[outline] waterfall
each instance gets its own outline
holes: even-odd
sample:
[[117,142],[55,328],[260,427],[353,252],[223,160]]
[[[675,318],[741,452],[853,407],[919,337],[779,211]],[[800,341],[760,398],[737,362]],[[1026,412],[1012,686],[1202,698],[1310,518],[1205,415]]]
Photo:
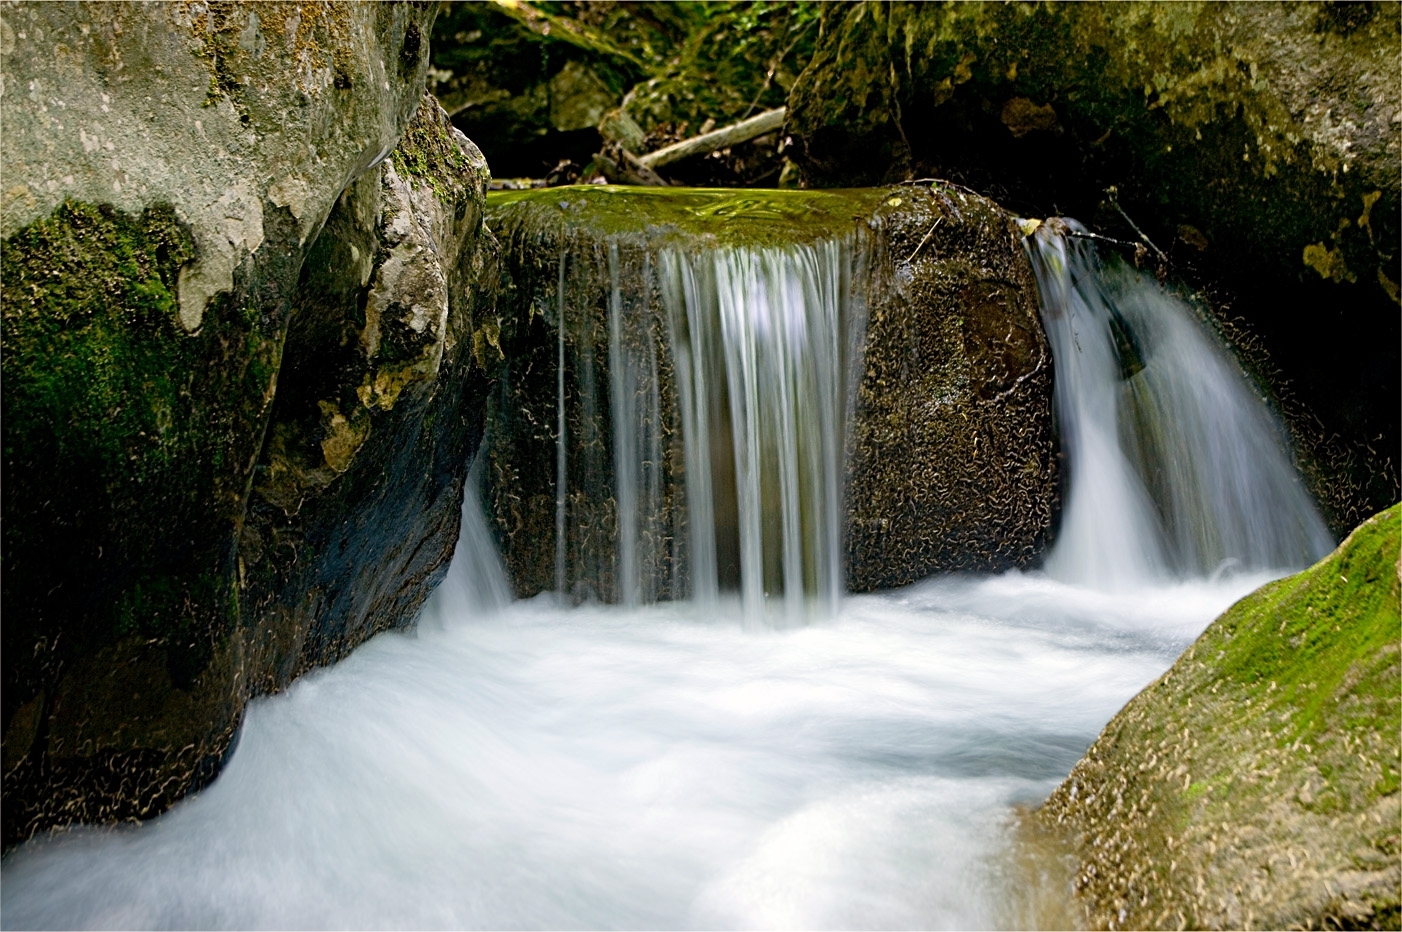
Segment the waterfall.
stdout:
[[[861,301],[854,283],[863,276],[864,254],[850,236],[801,246],[629,249],[613,239],[597,251],[594,271],[586,254],[570,253],[571,278],[562,255],[558,289],[556,453],[556,589],[578,597],[591,594],[632,606],[671,596],[713,605],[724,591],[738,592],[747,619],[778,611],[795,621],[814,607],[833,612],[845,587],[842,573],[843,463],[852,361],[860,344]],[[594,424],[601,408],[608,413],[597,434],[606,440],[612,467],[607,496],[590,490],[591,477],[569,472],[571,462],[588,468],[593,455],[568,426]],[[595,406],[593,334],[606,342],[607,376],[601,405]],[[612,523],[612,553],[601,553],[594,527]],[[608,497],[611,522],[583,499]],[[598,321],[592,319],[599,294],[607,296]]]
[[687,436],[687,503],[690,514],[693,592],[703,598],[717,591],[714,471],[730,468],[714,447],[729,446],[732,453],[742,601],[748,616],[757,615],[766,596],[782,593],[786,615],[799,616],[809,596],[833,611],[844,588],[841,569],[841,483],[844,443],[846,333],[853,255],[850,241],[827,241],[809,247],[711,250],[693,258],[672,250],[661,255],[661,284],[679,370],[678,392]]
[[1070,478],[1057,539],[1047,559],[1047,572],[1065,581],[1121,589],[1169,578],[1203,576],[1229,570],[1284,570],[1307,566],[1328,552],[1334,544],[1291,462],[1285,432],[1222,342],[1189,305],[1124,263],[1102,263],[1074,221],[1052,220],[1026,240],[1041,294],[1042,317],[1056,365],[1055,408]]

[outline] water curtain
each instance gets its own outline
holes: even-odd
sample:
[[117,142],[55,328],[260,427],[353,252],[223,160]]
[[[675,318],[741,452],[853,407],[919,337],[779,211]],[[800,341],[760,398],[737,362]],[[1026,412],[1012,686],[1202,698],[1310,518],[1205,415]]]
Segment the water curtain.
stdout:
[[1059,531],[1046,565],[1050,574],[1068,581],[1121,589],[1168,579],[1202,576],[1230,570],[1292,569],[1308,565],[1332,549],[1333,542],[1291,460],[1287,438],[1255,384],[1243,372],[1218,335],[1191,306],[1122,261],[1102,261],[1075,221],[1055,220],[1044,224],[1026,241],[1041,293],[1042,319],[1056,360],[1055,407],[1070,476]]
[[[556,590],[638,605],[670,595],[713,604],[723,591],[738,591],[746,617],[758,618],[771,598],[786,617],[797,620],[812,608],[833,611],[842,592],[843,461],[851,382],[848,374],[860,344],[860,310],[853,283],[863,277],[864,259],[852,237],[779,247],[663,248],[629,258],[614,240],[601,247],[607,275],[607,373],[601,378],[583,319],[591,297],[569,274],[570,255],[561,254],[558,293],[556,511]],[[582,522],[596,521],[572,491],[611,471],[616,534],[613,554],[584,553]],[[607,445],[611,461],[589,463]],[[598,417],[601,402],[608,412],[605,428]]]

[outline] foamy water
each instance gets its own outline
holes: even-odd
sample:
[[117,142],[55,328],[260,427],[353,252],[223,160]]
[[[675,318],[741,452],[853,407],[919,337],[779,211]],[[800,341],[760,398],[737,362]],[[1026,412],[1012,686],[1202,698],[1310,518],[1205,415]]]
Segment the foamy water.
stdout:
[[837,618],[787,630],[746,631],[737,599],[704,618],[693,605],[559,608],[551,596],[485,611],[492,600],[459,579],[436,594],[417,631],[380,635],[345,660],[249,707],[237,752],[212,786],[140,828],[60,832],[12,852],[3,866],[4,927],[371,928],[989,927],[1010,923],[999,873],[1010,805],[1044,798],[1123,703],[1158,675],[1215,615],[1264,577],[1109,595],[1026,574],[993,578],[932,580],[897,592],[847,598]]

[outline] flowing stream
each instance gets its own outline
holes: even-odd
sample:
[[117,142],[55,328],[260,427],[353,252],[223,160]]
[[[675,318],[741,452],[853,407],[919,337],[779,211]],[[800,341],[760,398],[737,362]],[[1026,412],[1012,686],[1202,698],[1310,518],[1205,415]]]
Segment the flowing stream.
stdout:
[[[1186,306],[1130,271],[1101,268],[1092,252],[1047,229],[1031,245],[1058,367],[1057,408],[1072,475],[1059,538],[1043,572],[932,579],[895,592],[842,596],[836,552],[848,338],[849,249],[738,249],[654,257],[668,316],[668,347],[624,346],[621,304],[612,309],[613,418],[638,430],[611,441],[619,519],[620,605],[571,605],[557,592],[513,603],[475,492],[468,495],[454,563],[412,631],[381,634],[345,660],[249,706],[237,752],[213,785],[141,827],[58,831],[15,850],[3,861],[4,927],[974,928],[1035,922],[1005,859],[1012,807],[1045,798],[1120,706],[1165,669],[1219,611],[1259,584],[1322,555],[1332,544],[1290,467],[1278,427],[1227,354]],[[646,413],[659,350],[675,359],[684,429],[706,442],[686,444],[689,601],[650,602],[649,509],[661,494],[647,467],[661,456]],[[562,553],[555,563],[562,593],[568,568]],[[556,527],[572,519],[561,493]]]

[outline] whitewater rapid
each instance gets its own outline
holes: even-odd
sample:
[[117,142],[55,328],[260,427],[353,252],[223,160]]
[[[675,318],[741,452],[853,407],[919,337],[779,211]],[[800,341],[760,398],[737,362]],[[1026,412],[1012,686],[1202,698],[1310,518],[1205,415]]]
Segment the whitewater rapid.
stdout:
[[4,859],[1,920],[6,928],[971,928],[1020,925],[1018,892],[1004,862],[1013,804],[1038,802],[1059,782],[1118,708],[1162,671],[1213,617],[1263,576],[1106,595],[1032,575],[933,580],[894,592],[846,598],[837,617],[803,627],[758,632],[742,624],[738,597],[703,615],[693,604],[561,607],[552,595],[495,608],[479,585],[464,585],[461,552],[454,581],[436,593],[415,631],[380,635],[340,663],[250,705],[237,751],[214,784],[147,824],[113,830],[77,829],[34,840]]

